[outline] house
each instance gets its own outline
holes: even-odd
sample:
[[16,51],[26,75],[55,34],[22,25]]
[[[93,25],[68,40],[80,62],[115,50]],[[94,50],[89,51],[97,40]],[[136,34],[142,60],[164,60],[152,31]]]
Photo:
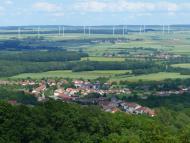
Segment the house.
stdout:
[[135,103],[123,102],[125,103],[121,103],[120,105],[125,112],[134,113],[135,113],[136,110],[141,107],[141,106]]
[[73,80],[73,84],[76,86],[74,87],[82,87],[84,83],[84,81],[80,80],[76,80],[74,82]]
[[68,88],[67,87],[66,92],[71,96],[73,96],[77,93],[79,93],[79,90],[78,89]]
[[54,96],[58,96],[60,93],[64,93],[65,91],[65,90],[60,88],[60,89],[55,90],[54,92]]
[[27,81],[21,81],[19,84],[23,86],[33,85],[37,84],[33,81],[25,80]]
[[115,112],[119,111],[119,110],[114,103],[113,103],[109,101],[99,101],[98,105],[101,106],[104,111],[107,112],[115,113]]
[[63,93],[60,93],[56,96],[60,98],[59,99],[66,101],[69,101],[74,99],[74,98]]
[[144,111],[144,113],[152,117],[154,117],[156,115],[155,111],[151,109],[146,107]]
[[140,108],[141,106],[135,103],[127,103],[129,102],[126,103],[127,107],[127,111],[131,113],[134,113],[136,109]]
[[145,107],[141,107],[135,110],[136,115],[137,114],[144,114],[146,112],[146,108]]
[[54,80],[48,80],[47,83],[50,87],[52,86],[56,86],[56,81]]
[[154,110],[149,109],[151,108],[145,107],[141,107],[135,110],[136,115],[137,114],[145,114],[150,116],[153,117],[156,115]]
[[149,116],[154,117],[156,115],[155,111],[147,107],[144,107],[137,104],[136,103],[122,102],[120,105],[124,111],[132,114],[138,114],[136,115],[141,114],[145,114]]
[[41,85],[37,88],[32,91],[33,94],[38,95],[45,91],[46,89],[46,85],[43,84]]
[[105,113],[106,112],[115,113],[119,111],[119,109],[115,107],[108,107],[110,106],[104,108]]

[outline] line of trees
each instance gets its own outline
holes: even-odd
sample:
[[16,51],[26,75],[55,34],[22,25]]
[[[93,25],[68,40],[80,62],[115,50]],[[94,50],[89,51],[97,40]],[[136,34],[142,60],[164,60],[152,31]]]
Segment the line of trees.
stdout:
[[37,62],[41,62],[58,61],[56,62],[65,61],[74,61],[81,60],[82,57],[87,57],[88,55],[88,54],[70,51],[34,51],[30,52],[23,52],[5,53],[1,53],[0,56],[0,60],[17,61],[26,61]]

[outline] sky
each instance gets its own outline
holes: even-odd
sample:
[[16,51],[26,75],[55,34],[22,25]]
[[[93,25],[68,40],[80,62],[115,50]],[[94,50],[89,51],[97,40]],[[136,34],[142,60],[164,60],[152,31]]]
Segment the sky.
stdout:
[[0,26],[9,26],[32,25],[121,25],[156,24],[190,24],[190,0],[0,0]]

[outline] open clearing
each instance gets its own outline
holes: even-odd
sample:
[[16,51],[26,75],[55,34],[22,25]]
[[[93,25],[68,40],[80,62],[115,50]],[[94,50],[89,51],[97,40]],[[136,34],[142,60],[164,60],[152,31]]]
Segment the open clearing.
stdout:
[[159,81],[167,79],[176,79],[180,78],[181,79],[190,78],[190,75],[182,75],[178,73],[172,73],[162,72],[160,73],[156,73],[144,75],[134,76],[129,77],[123,76],[111,79],[113,81],[117,81],[126,80],[134,82],[141,80],[144,81]]
[[186,63],[184,64],[175,64],[171,65],[174,67],[185,68],[190,68],[190,63]]
[[77,79],[81,78],[88,79],[95,79],[99,77],[108,77],[110,78],[117,75],[118,74],[126,74],[124,73],[129,72],[131,71],[123,70],[113,70],[97,71],[93,71],[77,72],[73,72],[69,70],[64,70],[66,71],[52,71],[40,73],[31,73],[21,74],[10,78],[18,79],[19,78],[25,78],[30,77],[34,79],[49,78],[59,77],[64,78],[70,78]]
[[21,78],[22,79],[27,78],[29,77],[34,79],[49,78],[56,78],[54,77],[62,78],[66,78],[81,79],[79,78],[88,79],[95,79],[99,77],[106,77],[110,78],[111,81],[118,81],[127,80],[133,82],[140,81],[138,80],[147,81],[158,81],[168,79],[175,79],[179,78],[181,79],[190,78],[190,75],[182,75],[178,73],[170,73],[164,72],[151,74],[135,76],[131,76],[123,75],[126,73],[131,71],[123,70],[113,70],[107,71],[109,70],[101,71],[96,71],[74,72],[67,70],[65,71],[52,71],[40,73],[31,73],[21,74],[16,76],[10,77],[13,79],[17,79]]
[[121,58],[117,57],[119,58],[115,57],[87,57],[80,59],[83,61],[87,60],[94,61],[125,61],[125,58]]

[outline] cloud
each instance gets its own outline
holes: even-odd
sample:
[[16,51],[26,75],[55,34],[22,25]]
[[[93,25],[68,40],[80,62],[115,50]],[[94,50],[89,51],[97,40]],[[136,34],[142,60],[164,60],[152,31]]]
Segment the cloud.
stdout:
[[75,11],[76,10],[82,12],[130,12],[134,13],[134,12],[138,13],[143,12],[164,12],[169,13],[179,11],[181,10],[182,11],[185,9],[190,9],[190,3],[174,2],[161,1],[157,2],[147,2],[137,1],[121,0],[104,1],[96,0],[82,0],[84,1],[79,1],[74,4]]
[[86,1],[80,2],[75,4],[74,6],[76,10],[80,10],[94,12],[101,12],[107,8],[107,4],[106,3],[93,0],[91,1]]
[[51,16],[59,17],[63,17],[65,14],[63,10],[64,8],[63,9],[62,4],[51,3],[47,2],[38,2],[34,4],[33,3],[33,7],[35,10],[42,11]]
[[61,17],[65,16],[65,13],[63,12],[56,12],[51,14],[53,15],[51,16]]
[[4,13],[4,9],[5,11],[4,7],[0,6],[0,15],[3,15]]
[[11,0],[5,0],[4,3],[8,5],[12,5],[13,3],[13,1]]
[[62,8],[58,5],[53,3],[45,2],[38,2],[34,4],[33,7],[34,8],[37,10],[47,12],[53,12],[58,11]]

